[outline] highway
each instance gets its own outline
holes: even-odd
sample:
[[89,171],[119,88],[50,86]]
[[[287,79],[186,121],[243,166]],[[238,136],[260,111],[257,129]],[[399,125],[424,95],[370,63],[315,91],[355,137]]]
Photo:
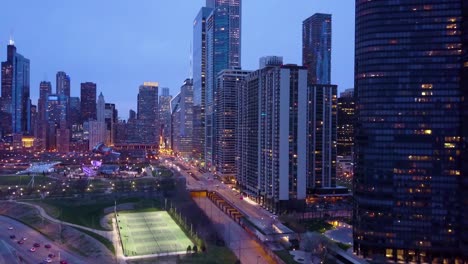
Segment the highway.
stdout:
[[[69,263],[88,263],[86,260],[66,250],[58,244],[50,240],[38,232],[23,224],[17,221],[4,216],[0,216],[0,263],[41,263],[47,258],[49,254],[54,254],[57,256],[53,258],[51,263],[59,263],[59,254],[60,256],[60,260],[65,260]],[[36,250],[36,252],[29,252],[35,242],[41,244]],[[27,237],[23,244],[18,244],[18,241],[22,239],[22,237]],[[44,248],[45,244],[51,245],[50,249]],[[10,235],[14,235],[17,237],[11,240]],[[9,227],[13,227],[10,231]]]

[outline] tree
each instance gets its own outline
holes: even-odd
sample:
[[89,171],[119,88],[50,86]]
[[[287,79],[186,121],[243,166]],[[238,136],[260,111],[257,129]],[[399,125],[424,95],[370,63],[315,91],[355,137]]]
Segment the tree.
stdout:
[[196,253],[198,252],[198,249],[196,245],[194,245],[193,248],[193,252]]
[[192,249],[190,244],[187,248],[186,253],[190,253],[192,250]]

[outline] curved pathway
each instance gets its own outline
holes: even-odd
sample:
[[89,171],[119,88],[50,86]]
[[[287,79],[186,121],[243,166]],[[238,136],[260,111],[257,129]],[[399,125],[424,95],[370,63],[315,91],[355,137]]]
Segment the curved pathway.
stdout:
[[[110,241],[111,241],[114,246],[115,250],[115,254],[120,264],[126,263],[125,259],[119,238],[118,232],[117,234],[116,229],[117,228],[113,228],[113,231],[107,231],[90,228],[83,226],[59,220],[47,214],[43,208],[38,205],[24,202],[20,202],[16,201],[16,203],[27,205],[36,208],[39,212],[41,216],[52,222],[82,229],[99,235],[104,237]],[[115,222],[114,219],[113,217],[113,222]]]

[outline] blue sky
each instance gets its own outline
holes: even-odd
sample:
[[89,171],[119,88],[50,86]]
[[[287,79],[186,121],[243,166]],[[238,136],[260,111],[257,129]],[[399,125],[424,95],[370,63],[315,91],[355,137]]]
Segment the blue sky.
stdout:
[[[12,34],[19,53],[31,60],[31,96],[34,104],[37,104],[40,81],[45,80],[51,81],[55,92],[55,73],[62,70],[71,76],[71,96],[79,96],[81,82],[91,81],[97,83],[98,93],[102,91],[107,102],[116,103],[120,117],[127,118],[129,109],[136,109],[137,87],[145,81],[158,81],[161,87],[169,87],[173,96],[177,93],[183,81],[189,74],[189,57],[193,20],[201,7],[205,4],[204,0],[73,0],[67,1],[51,0],[16,0],[1,2],[2,11],[0,18],[0,61],[6,60],[6,47],[10,34]],[[338,84],[340,92],[353,86],[354,62],[354,0],[242,0],[242,68],[248,70],[257,70],[259,57],[267,55],[283,55],[285,63],[301,64],[302,43],[302,21],[317,12],[332,14],[332,83]]]

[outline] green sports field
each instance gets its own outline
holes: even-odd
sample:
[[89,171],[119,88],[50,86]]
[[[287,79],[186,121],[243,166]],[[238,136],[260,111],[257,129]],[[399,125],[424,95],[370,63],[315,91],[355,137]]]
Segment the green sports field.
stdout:
[[117,219],[121,238],[123,245],[124,255],[129,256],[136,256],[154,254],[168,253],[181,251],[185,251],[189,245],[193,246],[192,242],[174,221],[166,211],[154,211],[156,212],[126,213],[118,213]]

